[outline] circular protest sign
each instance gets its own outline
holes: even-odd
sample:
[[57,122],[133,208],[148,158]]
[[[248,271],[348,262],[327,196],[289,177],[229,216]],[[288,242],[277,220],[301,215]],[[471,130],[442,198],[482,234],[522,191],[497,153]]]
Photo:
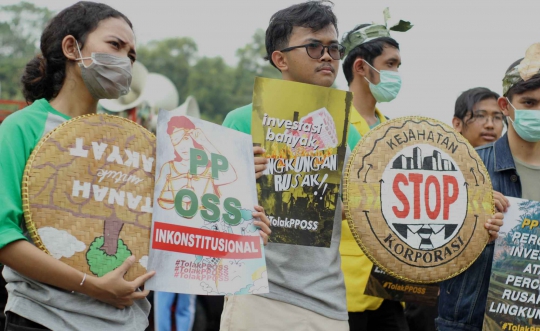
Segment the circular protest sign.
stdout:
[[392,276],[411,282],[422,283],[438,282],[453,277],[467,269],[481,253],[490,236],[483,225],[494,211],[491,181],[482,161],[469,143],[460,134],[441,122],[432,119],[419,117],[403,117],[383,123],[365,135],[354,149],[348,163],[343,188],[345,209],[351,230],[357,242],[367,256],[377,265]]
[[138,124],[120,117],[101,114],[78,117],[64,123],[46,135],[35,148],[26,165],[23,180],[23,206],[27,229],[36,246],[54,257],[79,270],[100,277],[120,266],[129,256],[134,255],[137,261],[125,276],[129,281],[146,272],[149,247],[155,167],[155,136]]

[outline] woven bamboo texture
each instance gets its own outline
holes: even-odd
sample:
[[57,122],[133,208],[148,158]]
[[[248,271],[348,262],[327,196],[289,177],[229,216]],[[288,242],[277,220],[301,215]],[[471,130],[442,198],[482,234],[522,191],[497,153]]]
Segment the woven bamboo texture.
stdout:
[[[352,233],[363,252],[378,266],[391,275],[400,279],[417,283],[429,283],[442,281],[458,275],[469,267],[478,258],[490,237],[484,225],[494,212],[493,192],[490,179],[482,161],[471,145],[458,133],[443,123],[432,119],[420,117],[403,117],[383,123],[363,137],[353,151],[347,166],[343,187],[345,211]],[[454,246],[449,243],[442,247],[431,249],[419,249],[411,246],[396,234],[387,222],[394,222],[383,214],[382,204],[389,202],[388,195],[395,194],[380,182],[391,161],[405,149],[419,144],[426,144],[448,153],[463,175],[467,194],[467,209],[463,223],[453,240]],[[457,147],[454,153],[449,150],[449,146]],[[427,140],[429,132],[433,133],[433,139]],[[390,242],[384,240],[390,236],[394,240]],[[418,135],[417,132],[425,132],[425,136]]]
[[[23,207],[27,228],[36,246],[67,264],[85,273],[101,276],[115,269],[130,255],[134,255],[137,261],[126,275],[126,279],[131,280],[145,273],[149,249],[151,221],[151,204],[153,196],[155,165],[155,136],[140,125],[123,118],[101,114],[94,114],[75,118],[63,124],[45,136],[36,147],[26,165],[23,180]],[[82,140],[82,144],[78,147],[77,139]]]

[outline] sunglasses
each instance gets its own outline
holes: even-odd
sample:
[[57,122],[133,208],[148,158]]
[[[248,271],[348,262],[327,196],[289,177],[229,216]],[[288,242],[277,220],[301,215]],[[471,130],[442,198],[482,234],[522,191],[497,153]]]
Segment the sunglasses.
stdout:
[[290,47],[280,50],[282,52],[287,52],[299,48],[305,48],[309,57],[313,59],[318,59],[322,58],[326,49],[328,53],[333,60],[341,60],[344,56],[345,51],[345,47],[337,43],[329,44],[331,45],[325,46],[319,42],[313,42],[308,44]]

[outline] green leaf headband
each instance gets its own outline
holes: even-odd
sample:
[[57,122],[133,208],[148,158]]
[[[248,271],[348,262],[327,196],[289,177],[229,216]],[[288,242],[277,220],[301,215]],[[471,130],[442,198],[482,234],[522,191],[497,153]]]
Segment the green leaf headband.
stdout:
[[532,45],[527,49],[526,54],[523,60],[517,65],[508,72],[503,79],[503,95],[506,95],[509,90],[515,85],[521,81],[527,81],[535,75],[540,73],[540,42]]
[[358,30],[347,33],[343,36],[342,41],[342,45],[346,47],[346,55],[353,49],[358,46],[365,43],[380,37],[390,37],[390,31],[405,32],[409,30],[414,26],[410,22],[401,20],[395,25],[389,28],[387,26],[387,21],[390,17],[389,10],[390,9],[386,8],[383,13],[384,14],[385,24],[370,25],[362,28]]

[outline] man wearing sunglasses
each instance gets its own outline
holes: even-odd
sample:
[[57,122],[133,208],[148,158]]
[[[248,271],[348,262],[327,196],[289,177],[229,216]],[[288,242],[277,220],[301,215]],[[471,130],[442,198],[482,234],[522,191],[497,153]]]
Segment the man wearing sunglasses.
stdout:
[[[321,40],[321,36],[313,36],[310,30],[306,28],[299,28],[291,38],[293,42],[306,43],[301,45],[288,47],[280,50],[276,58],[276,64],[270,57],[269,59],[272,64],[281,71],[284,79],[299,82],[328,87],[332,85],[337,75],[339,61],[343,57],[344,47],[332,38],[329,45],[324,45]],[[302,59],[305,55],[302,51],[304,50],[311,59],[318,61],[306,61]],[[329,35],[326,39],[330,38],[330,34],[336,33],[336,30],[326,29]]]
[[[270,293],[265,295],[236,296],[226,297],[221,323],[221,331],[238,330],[284,330],[291,331],[300,330],[341,331],[349,330],[343,277],[340,266],[339,243],[341,235],[341,206],[336,211],[330,248],[300,246],[269,243],[266,249],[266,258]],[[273,15],[266,33],[267,60],[282,73],[282,78],[286,80],[328,87],[332,85],[337,75],[344,48],[338,44],[337,21],[330,5],[319,1],[308,1],[279,11]],[[222,125],[250,134],[251,128],[252,104],[231,111]],[[260,177],[266,166],[266,158],[255,157],[256,178]],[[254,155],[264,152],[261,147],[254,147]]]
[[501,137],[503,129],[504,116],[497,103],[500,95],[486,88],[480,87],[476,87],[468,90],[462,93],[456,100],[454,116],[452,122],[454,129],[462,134],[469,142],[475,148],[495,141]]
[[[367,132],[387,119],[376,107],[376,103],[392,101],[397,95],[401,86],[401,80],[398,71],[401,61],[399,45],[391,36],[385,25],[362,24],[345,34],[342,41],[348,52],[343,64],[343,70],[349,86],[349,90],[353,93],[353,104],[354,108],[351,112],[351,125],[348,138],[348,144],[352,149]],[[347,293],[347,303],[349,315],[350,331],[378,330],[383,331],[409,331],[401,303],[363,294],[365,290],[372,270],[373,264],[361,250],[355,240],[349,228],[347,220],[342,221],[342,238],[340,249]]]

